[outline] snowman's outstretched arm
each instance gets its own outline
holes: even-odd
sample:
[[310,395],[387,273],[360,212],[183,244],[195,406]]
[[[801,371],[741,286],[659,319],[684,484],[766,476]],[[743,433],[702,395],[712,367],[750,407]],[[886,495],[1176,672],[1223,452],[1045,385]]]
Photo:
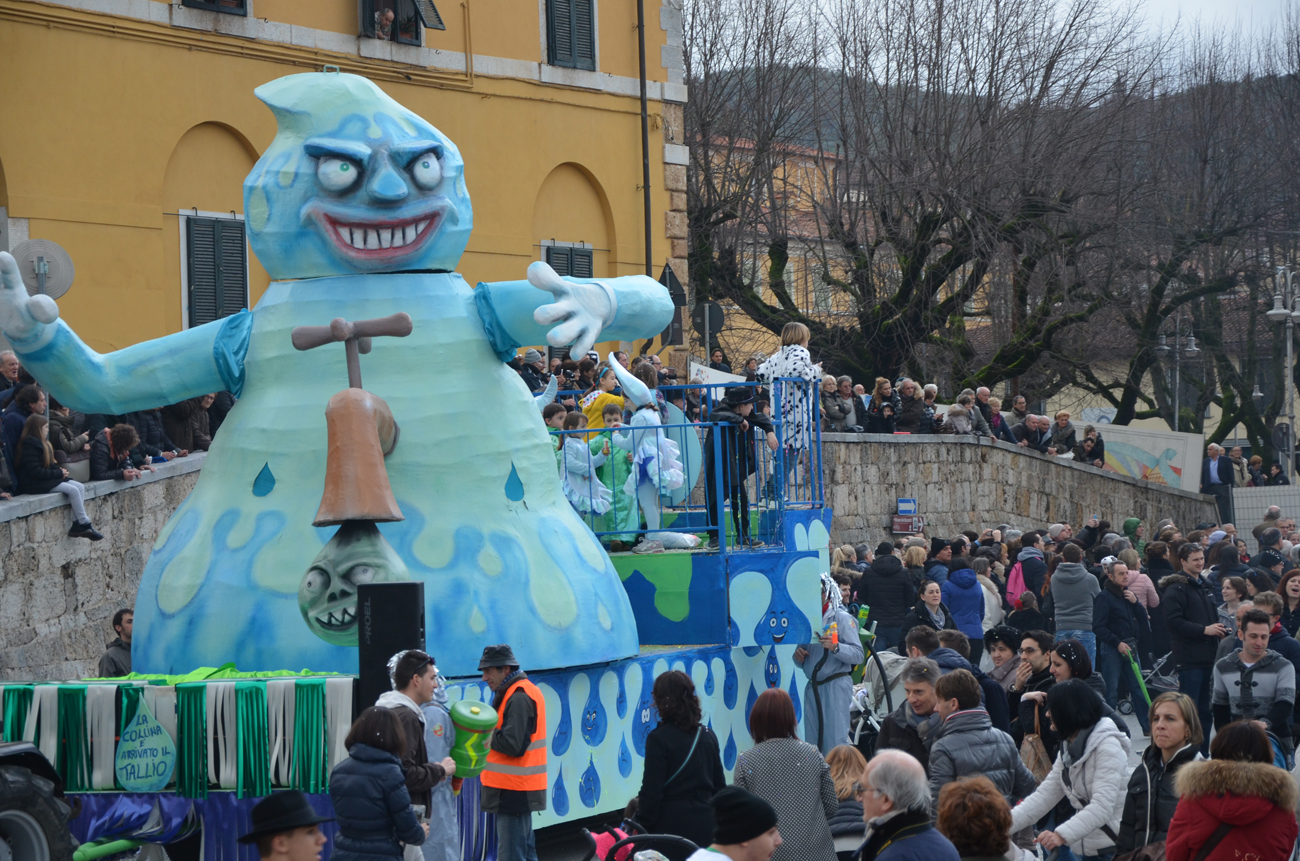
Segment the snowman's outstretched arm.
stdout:
[[93,352],[58,316],[58,307],[48,296],[29,296],[13,256],[0,251],[0,328],[27,370],[64,405],[81,412],[116,415],[170,404],[224,389],[238,396],[244,381],[244,362],[253,320],[248,311],[181,332],[105,354]]
[[555,347],[572,346],[574,355],[584,353],[599,340],[627,340],[652,337],[666,328],[672,318],[673,304],[667,289],[649,277],[641,275],[599,279],[561,278],[547,263],[535,262],[529,266],[527,281],[479,283],[473,298],[494,351],[507,362],[521,345],[547,343]]

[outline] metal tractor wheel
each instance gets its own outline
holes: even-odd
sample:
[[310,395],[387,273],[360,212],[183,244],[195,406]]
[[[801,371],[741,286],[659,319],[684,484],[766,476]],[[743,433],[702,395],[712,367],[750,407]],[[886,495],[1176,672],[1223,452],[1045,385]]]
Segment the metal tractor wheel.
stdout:
[[55,797],[55,786],[51,781],[34,774],[27,768],[15,765],[2,765],[0,769],[0,861],[70,861],[74,850],[74,842],[67,824],[69,808],[63,801]]

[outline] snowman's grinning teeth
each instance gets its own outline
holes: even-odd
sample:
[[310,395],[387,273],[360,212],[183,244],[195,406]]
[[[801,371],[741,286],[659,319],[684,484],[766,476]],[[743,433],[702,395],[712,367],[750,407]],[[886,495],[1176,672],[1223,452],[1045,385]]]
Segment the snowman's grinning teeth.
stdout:
[[412,244],[420,238],[433,219],[427,218],[415,221],[380,228],[351,224],[335,223],[334,227],[341,242],[347,246],[363,251],[386,250],[405,247]]

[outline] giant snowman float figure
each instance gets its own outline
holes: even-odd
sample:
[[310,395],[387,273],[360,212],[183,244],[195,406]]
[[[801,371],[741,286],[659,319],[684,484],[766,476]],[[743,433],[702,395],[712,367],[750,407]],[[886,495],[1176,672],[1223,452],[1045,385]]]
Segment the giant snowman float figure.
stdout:
[[[101,356],[88,348],[61,319],[49,297],[27,295],[12,256],[0,253],[0,325],[25,365],[61,402],[86,413],[123,414],[225,389],[240,395],[213,446],[196,487],[163,528],[144,571],[135,608],[134,668],[145,673],[179,672],[232,661],[242,669],[356,670],[355,589],[359,583],[411,577],[424,581],[429,646],[448,675],[472,675],[483,644],[508,641],[532,669],[615,661],[638,653],[637,629],[626,594],[608,557],[563,496],[547,431],[521,378],[504,363],[520,345],[547,342],[586,351],[599,338],[649,337],[665,328],[673,310],[666,289],[644,275],[583,281],[560,278],[542,262],[530,265],[525,281],[469,285],[454,271],[472,232],[472,212],[461,155],[451,140],[361,76],[315,72],[277,79],[255,90],[277,117],[278,133],[243,185],[251,248],[274,280],[254,310]],[[404,520],[380,525],[383,541],[340,539],[329,571],[311,565],[338,530],[311,526],[324,486],[326,450],[325,404],[347,379],[343,349],[294,350],[292,328],[400,313],[414,320],[410,338],[378,338],[365,362],[365,387],[389,403],[401,436],[385,465]]]

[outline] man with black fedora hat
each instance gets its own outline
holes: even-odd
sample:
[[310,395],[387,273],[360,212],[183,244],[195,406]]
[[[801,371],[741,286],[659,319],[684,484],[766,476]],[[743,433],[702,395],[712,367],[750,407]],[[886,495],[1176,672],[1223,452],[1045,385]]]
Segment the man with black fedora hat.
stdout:
[[485,646],[479,665],[483,680],[495,692],[492,704],[498,715],[497,725],[490,740],[486,766],[481,776],[482,790],[481,803],[483,811],[495,813],[498,844],[497,861],[538,861],[531,818],[533,812],[546,810],[547,729],[545,703],[542,693],[525,675],[508,644]]
[[327,841],[318,825],[335,820],[331,817],[318,815],[302,792],[295,790],[274,793],[260,801],[251,811],[251,830],[237,839],[241,843],[255,843],[261,860],[274,859],[278,861],[321,861],[321,853]]
[[713,810],[715,823],[713,843],[709,847],[697,850],[686,861],[769,861],[783,842],[777,826],[778,817],[774,808],[764,799],[739,787],[729,786],[716,793],[710,801]]
[[717,423],[716,430],[720,438],[720,452],[716,451],[715,430],[712,426],[706,437],[704,451],[706,482],[706,502],[711,536],[708,547],[717,549],[722,523],[720,508],[720,497],[730,498],[734,531],[738,546],[761,546],[761,542],[751,540],[749,534],[747,477],[757,469],[758,453],[755,449],[751,425],[763,429],[769,447],[774,451],[778,448],[774,425],[768,416],[754,412],[754,387],[737,387],[727,389],[723,400],[711,410],[709,420]]

